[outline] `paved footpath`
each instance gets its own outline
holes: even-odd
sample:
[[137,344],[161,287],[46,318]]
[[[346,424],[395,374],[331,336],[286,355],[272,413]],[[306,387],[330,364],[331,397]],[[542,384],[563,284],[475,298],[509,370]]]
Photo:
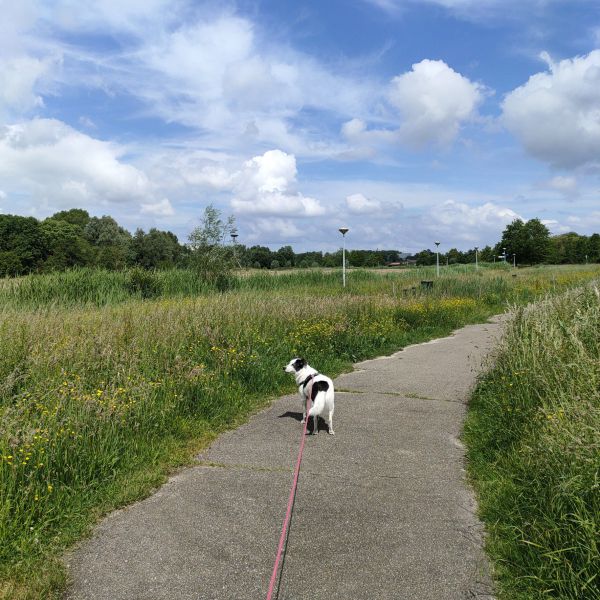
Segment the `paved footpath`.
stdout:
[[[465,481],[464,450],[458,439],[466,412],[465,403],[483,359],[501,332],[500,318],[489,323],[467,327],[446,338],[406,348],[392,356],[358,363],[354,372],[336,378],[335,437],[322,433],[307,440],[279,591],[278,600],[431,600],[492,599],[487,562],[482,550],[482,528],[475,515],[473,496]],[[265,599],[287,502],[301,432],[299,399],[296,395],[282,397],[238,429],[222,435],[199,459],[199,464],[175,475],[151,497],[111,514],[99,524],[92,536],[67,558],[72,584],[64,598],[71,600],[258,600]]]

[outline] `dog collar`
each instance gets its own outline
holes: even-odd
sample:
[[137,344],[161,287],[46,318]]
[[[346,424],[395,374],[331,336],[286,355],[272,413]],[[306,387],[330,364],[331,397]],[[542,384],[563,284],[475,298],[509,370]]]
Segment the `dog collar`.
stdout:
[[308,376],[301,385],[302,387],[306,387],[306,386],[312,379],[318,375],[318,373],[315,373]]

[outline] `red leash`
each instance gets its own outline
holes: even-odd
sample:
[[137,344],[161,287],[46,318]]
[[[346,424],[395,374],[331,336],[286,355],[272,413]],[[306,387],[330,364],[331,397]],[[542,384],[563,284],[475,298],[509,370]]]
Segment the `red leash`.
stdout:
[[312,384],[311,388],[308,392],[306,415],[306,419],[304,424],[299,452],[296,464],[292,486],[288,502],[287,509],[280,538],[276,559],[271,577],[267,596],[266,600],[271,600],[277,578],[277,574],[279,569],[279,564],[285,544],[286,534],[290,520],[296,491],[305,440],[306,436],[308,421],[309,421],[308,412],[310,408],[310,398],[312,390]]

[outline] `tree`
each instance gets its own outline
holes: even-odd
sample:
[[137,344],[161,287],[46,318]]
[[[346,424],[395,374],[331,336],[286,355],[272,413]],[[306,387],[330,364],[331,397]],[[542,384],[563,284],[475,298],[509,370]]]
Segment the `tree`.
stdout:
[[146,235],[142,229],[137,229],[131,241],[131,246],[130,259],[133,264],[138,265],[146,269],[167,268],[175,266],[181,254],[181,247],[178,242],[177,238],[173,233],[161,231],[152,227]]
[[17,253],[13,251],[0,251],[0,277],[16,276],[20,274],[24,271],[22,263]]
[[45,237],[38,221],[33,217],[25,217],[13,215],[0,215],[0,252],[9,253],[3,257],[8,274],[17,275],[37,270],[41,267],[48,254],[48,249]]
[[235,260],[232,246],[226,244],[235,229],[235,218],[230,216],[224,221],[219,210],[210,205],[205,208],[201,226],[195,228],[189,235],[190,246],[192,251],[191,258],[191,263],[203,280],[215,284],[221,289],[226,289],[231,283],[230,274],[235,265]]
[[260,265],[259,268],[269,268],[276,255],[274,255],[268,247],[256,245],[248,248],[249,261],[254,267],[256,264]]
[[594,233],[589,237],[588,242],[588,250],[587,250],[589,262],[600,262],[600,234]]
[[94,257],[92,248],[88,241],[83,237],[83,229],[78,225],[73,224],[65,220],[58,220],[53,217],[41,222],[41,228],[46,239],[49,254],[44,264],[44,270],[61,270],[76,266],[84,266],[92,263]]
[[131,234],[123,228],[110,216],[103,216],[100,218],[92,217],[85,227],[84,232],[85,237],[95,248],[95,262],[97,266],[109,269],[123,269],[129,261],[129,257]]
[[484,248],[479,251],[478,255],[478,259],[482,262],[494,262],[494,251],[492,247],[487,244]]
[[289,246],[284,246],[277,250],[276,255],[276,259],[280,265],[285,266],[293,266],[295,258],[294,252],[291,246],[287,245]]
[[82,233],[90,220],[90,215],[86,210],[74,208],[66,211],[60,211],[52,215],[51,219],[67,222],[78,227]]
[[545,261],[548,259],[550,248],[550,236],[548,228],[538,219],[532,219],[524,223],[521,219],[516,219],[506,227],[503,232],[502,239],[497,248],[498,251],[505,248],[508,262],[514,253],[518,261],[522,263],[537,264]]
[[429,249],[427,249],[420,252],[414,255],[416,262],[417,266],[421,266],[434,265],[436,264],[436,254]]

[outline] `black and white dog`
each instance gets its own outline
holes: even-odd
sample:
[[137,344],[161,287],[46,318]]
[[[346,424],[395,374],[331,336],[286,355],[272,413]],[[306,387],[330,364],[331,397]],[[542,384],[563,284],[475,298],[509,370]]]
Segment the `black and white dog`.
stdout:
[[303,417],[301,422],[305,423],[307,416],[307,400],[310,393],[311,407],[308,413],[308,418],[313,416],[313,434],[318,434],[318,416],[323,416],[327,415],[328,433],[334,435],[332,421],[334,410],[334,388],[332,380],[328,377],[320,374],[313,368],[309,366],[305,360],[301,358],[294,358],[290,362],[283,370],[294,375],[303,404]]

